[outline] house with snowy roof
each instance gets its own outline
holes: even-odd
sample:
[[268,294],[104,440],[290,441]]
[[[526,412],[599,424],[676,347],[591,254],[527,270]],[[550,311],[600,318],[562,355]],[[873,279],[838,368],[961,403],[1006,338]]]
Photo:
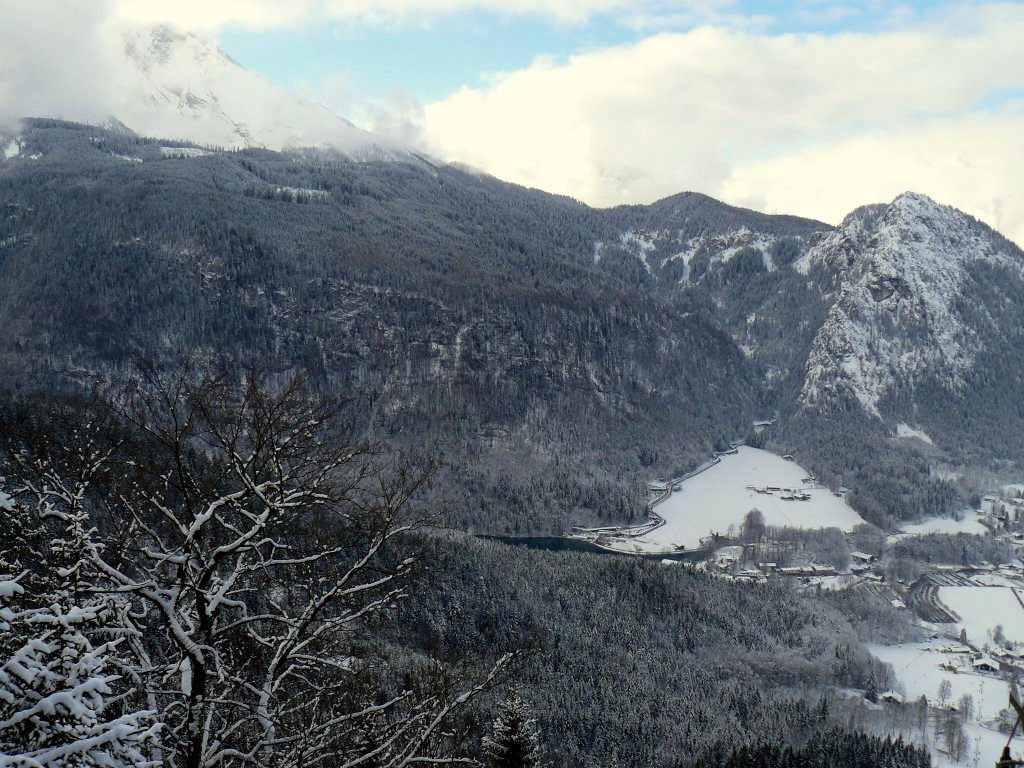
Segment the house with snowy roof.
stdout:
[[999,671],[1001,667],[1000,663],[988,656],[983,655],[971,663],[975,671],[994,673]]

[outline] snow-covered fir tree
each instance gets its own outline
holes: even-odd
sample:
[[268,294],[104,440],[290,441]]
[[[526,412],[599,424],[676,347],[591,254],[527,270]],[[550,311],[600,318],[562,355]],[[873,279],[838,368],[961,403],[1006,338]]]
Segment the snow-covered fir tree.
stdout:
[[864,697],[869,703],[877,703],[879,695],[878,685],[873,671],[869,676],[866,686]]
[[97,605],[74,606],[61,598],[39,608],[21,608],[17,604],[25,593],[17,578],[0,576],[0,648],[11,649],[0,656],[0,768],[23,768],[139,768],[156,764],[149,758],[157,730],[147,713],[119,712],[113,687],[120,677],[112,672],[110,660],[117,641],[94,644],[86,633],[103,623],[104,607]]
[[538,768],[545,765],[544,755],[540,742],[536,722],[528,705],[514,692],[510,697],[500,703],[497,715],[492,725],[491,734],[483,740],[484,764],[490,768]]
[[[111,638],[112,602],[87,593],[83,570],[91,533],[83,513],[73,515],[69,526],[49,529],[40,517],[0,491],[0,514],[17,529],[18,540],[7,540],[0,554],[0,768],[91,768],[139,768],[152,765],[158,727],[149,713],[131,711],[117,689],[120,678],[114,664],[120,638]],[[50,547],[41,546],[49,533]],[[31,575],[24,567],[33,565]]]

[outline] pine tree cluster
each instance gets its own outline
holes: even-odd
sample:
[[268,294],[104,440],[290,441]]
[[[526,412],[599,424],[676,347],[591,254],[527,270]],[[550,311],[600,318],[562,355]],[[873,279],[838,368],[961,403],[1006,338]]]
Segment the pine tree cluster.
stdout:
[[879,768],[930,768],[931,763],[928,751],[899,739],[883,738],[862,733],[852,733],[836,729],[813,735],[802,748],[770,744],[734,747],[730,751],[718,750],[704,755],[695,763],[694,768]]

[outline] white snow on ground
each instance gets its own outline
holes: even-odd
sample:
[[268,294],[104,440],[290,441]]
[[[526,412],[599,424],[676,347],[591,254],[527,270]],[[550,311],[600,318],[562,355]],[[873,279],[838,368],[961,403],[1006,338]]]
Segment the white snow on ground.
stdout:
[[907,536],[931,534],[931,533],[948,534],[966,533],[984,535],[990,532],[980,521],[980,514],[976,511],[967,511],[962,513],[960,521],[950,517],[937,517],[929,518],[919,523],[903,525],[900,533],[889,538],[893,541]]
[[623,249],[632,254],[642,262],[646,270],[651,274],[652,268],[648,259],[649,254],[657,247],[658,234],[654,234],[645,232],[638,232],[628,231],[621,234],[620,239],[620,243]]
[[20,145],[16,139],[14,139],[3,149],[4,159],[11,159],[18,156],[21,149]]
[[[943,654],[936,647],[950,643],[940,641],[895,646],[867,645],[868,650],[879,659],[892,665],[900,686],[904,690],[908,703],[924,695],[932,706],[938,705],[938,687],[943,680],[948,680],[951,688],[950,703],[955,703],[966,693],[974,699],[975,712],[970,722],[964,725],[969,744],[963,759],[958,764],[936,748],[934,741],[928,744],[935,767],[957,766],[974,768],[995,762],[1006,742],[1006,736],[991,727],[1000,710],[1007,708],[1009,689],[1005,680],[992,676],[940,669],[938,665],[944,661],[964,664],[968,663],[966,654]],[[1024,736],[1018,735],[1011,745],[1013,755],[1018,758],[1024,750]],[[929,725],[929,732],[933,731],[933,725]]]
[[[632,541],[638,551],[668,551],[680,544],[691,550],[700,546],[700,539],[716,532],[726,534],[731,527],[739,529],[746,514],[755,507],[762,512],[768,525],[809,529],[835,527],[848,531],[864,522],[862,518],[839,497],[826,488],[816,488],[802,482],[809,473],[794,462],[785,460],[764,450],[741,446],[736,455],[722,455],[720,463],[683,482],[680,489],[654,509],[665,521],[665,525]],[[811,497],[808,501],[782,500],[780,491],[769,495],[746,489],[746,486],[804,489]]]
[[932,440],[921,428],[916,428],[904,423],[898,423],[896,430],[897,437],[902,438],[916,438],[930,445],[934,445]]
[[[974,722],[994,719],[999,711],[1007,707],[1009,690],[1006,681],[993,676],[986,676],[965,672],[956,672],[940,669],[940,663],[952,659],[955,655],[938,652],[937,646],[950,643],[933,643],[914,643],[895,646],[867,645],[868,650],[879,659],[892,665],[899,681],[905,690],[907,702],[917,700],[924,694],[932,705],[938,704],[938,687],[943,680],[949,680],[951,687],[950,702],[955,703],[963,694],[969,694],[974,698],[975,710]],[[966,662],[967,657],[964,653],[961,657]]]
[[[932,751],[933,758],[936,768],[957,765],[972,768],[980,768],[994,762],[1001,753],[1007,739],[1007,735],[987,727],[983,727],[975,724],[965,725],[968,745],[965,756],[959,764],[954,762],[946,755]],[[1019,734],[1011,743],[1011,750],[1014,758],[1019,759],[1024,756],[1024,739]]]
[[990,632],[997,625],[1001,625],[1005,636],[1008,640],[1018,643],[1024,643],[1024,609],[1011,587],[974,587],[964,586],[948,587],[944,586],[939,589],[939,600],[961,618],[959,625],[965,628],[969,639],[978,646],[990,642]]
[[212,154],[210,151],[195,147],[182,147],[160,146],[160,152],[164,157],[175,158],[192,158],[204,156]]

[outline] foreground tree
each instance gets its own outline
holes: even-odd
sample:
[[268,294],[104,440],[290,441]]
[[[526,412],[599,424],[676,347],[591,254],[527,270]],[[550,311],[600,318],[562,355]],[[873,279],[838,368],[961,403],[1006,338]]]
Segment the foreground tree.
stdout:
[[505,656],[479,683],[457,690],[428,666],[415,682],[395,686],[358,640],[361,626],[404,596],[401,582],[414,563],[389,545],[417,523],[408,501],[429,477],[431,469],[388,460],[379,448],[354,438],[341,422],[339,408],[310,395],[298,378],[274,387],[256,379],[241,386],[222,377],[182,378],[168,382],[152,376],[116,396],[120,421],[129,427],[116,441],[110,428],[94,426],[58,445],[36,444],[12,454],[18,473],[17,498],[34,503],[40,517],[74,532],[80,556],[79,577],[88,593],[117,597],[119,624],[133,659],[124,669],[162,723],[163,762],[187,768],[230,765],[289,767],[436,764],[456,762],[457,732],[449,726],[453,713],[494,682],[509,660]]
[[529,707],[517,694],[513,695],[499,704],[498,713],[493,723],[490,736],[485,739],[483,745],[485,763],[488,768],[540,768],[544,763],[536,724]]
[[[42,595],[38,589],[51,576],[74,581],[74,570],[61,569],[59,574],[47,572],[51,559],[37,561],[32,596],[20,582],[29,581],[27,572],[4,575],[18,555],[13,547],[0,553],[0,766],[24,768],[141,768],[155,765],[157,727],[150,712],[123,711],[121,677],[113,670],[118,639],[95,641],[108,620],[106,604],[94,598],[80,605],[71,600],[72,590],[55,590]],[[0,492],[0,514],[29,534],[25,513]],[[66,541],[57,539],[54,549],[59,550]]]

